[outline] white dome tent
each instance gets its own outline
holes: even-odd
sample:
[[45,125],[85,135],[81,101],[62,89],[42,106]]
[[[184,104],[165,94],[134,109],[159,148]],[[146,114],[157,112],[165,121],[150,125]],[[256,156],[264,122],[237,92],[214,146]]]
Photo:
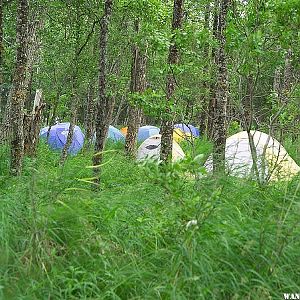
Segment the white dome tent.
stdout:
[[[266,181],[270,181],[287,180],[296,175],[300,171],[300,167],[296,163],[289,155],[282,145],[278,141],[267,134],[259,131],[251,131],[251,133],[256,151],[257,157],[257,167],[260,178]],[[253,161],[250,146],[248,134],[245,130],[226,139],[226,145],[225,154],[226,168],[227,172],[231,175],[239,177],[250,177],[255,178],[253,167]],[[213,167],[212,157],[210,156],[206,162],[205,165],[207,171],[212,171]]]
[[[155,135],[150,137],[143,142],[138,149],[137,156],[137,160],[154,159],[160,160],[161,139],[161,135]],[[185,155],[183,151],[177,142],[173,141],[172,157],[172,161],[174,162],[182,159],[186,156]]]

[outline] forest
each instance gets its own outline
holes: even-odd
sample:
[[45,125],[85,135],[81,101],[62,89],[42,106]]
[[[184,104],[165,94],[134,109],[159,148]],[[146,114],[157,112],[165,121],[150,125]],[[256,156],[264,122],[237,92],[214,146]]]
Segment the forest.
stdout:
[[300,299],[300,86],[300,0],[0,0],[0,299],[212,299]]

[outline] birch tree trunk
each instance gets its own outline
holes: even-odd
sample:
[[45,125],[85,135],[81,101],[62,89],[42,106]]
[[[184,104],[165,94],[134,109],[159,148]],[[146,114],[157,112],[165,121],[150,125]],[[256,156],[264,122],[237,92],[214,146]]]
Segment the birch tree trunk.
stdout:
[[241,105],[242,103],[242,126],[245,131],[250,132],[251,129],[253,124],[254,112],[253,107],[254,87],[254,81],[253,76],[251,73],[250,75],[246,77],[246,93],[247,94],[242,97]]
[[75,46],[73,63],[72,70],[72,82],[71,105],[71,118],[69,127],[68,132],[67,139],[62,151],[60,161],[60,165],[63,166],[66,160],[68,155],[68,151],[73,141],[74,131],[77,119],[78,103],[79,99],[78,98],[78,90],[77,85],[78,77],[79,57],[80,53],[79,51],[80,47],[79,43],[80,31],[80,10],[79,1],[76,1],[76,20],[75,27],[76,25],[75,38]]
[[123,106],[124,106],[125,101],[125,97],[126,96],[122,95],[118,106],[116,114],[114,118],[113,123],[115,125],[119,124],[119,121],[121,113],[124,108]]
[[33,14],[31,22],[29,22],[29,25],[27,37],[27,63],[25,85],[25,89],[27,93],[24,106],[24,155],[35,156],[37,148],[39,139],[38,138],[38,134],[41,124],[42,112],[45,106],[42,101],[42,90],[37,90],[34,99],[34,103],[32,103],[31,98],[31,94],[34,66],[39,60],[40,56],[41,43],[40,34],[39,34],[44,24],[41,11],[37,10]]
[[[199,128],[201,135],[205,135],[208,136],[207,132],[209,116],[208,112],[210,100],[209,93],[208,95],[203,97],[202,101],[201,110],[198,116],[198,120]],[[203,67],[203,72],[210,72],[211,74],[211,63],[212,55],[211,46],[208,42],[204,44],[204,49],[203,54],[207,59],[207,60]],[[211,8],[211,4],[207,3],[205,7],[204,20],[204,26],[209,32],[211,29],[211,14],[212,16]],[[201,88],[205,90],[210,91],[210,86],[209,81],[205,79],[202,84]]]
[[12,133],[12,122],[11,118],[12,108],[12,97],[13,87],[12,87],[9,92],[7,99],[6,105],[5,106],[4,113],[1,124],[0,125],[0,144],[7,142]]
[[2,84],[3,86],[3,58],[4,54],[3,37],[3,0],[0,0],[0,121],[2,116],[3,111],[3,107],[5,107],[5,105],[3,103],[2,95],[3,89]]
[[[40,37],[39,33],[43,26],[44,22],[43,22],[41,9],[33,12],[32,19],[29,23],[29,10],[28,8],[26,25],[27,29],[26,37],[24,41],[26,47],[24,55],[26,58],[25,77],[23,85],[23,89],[26,93],[26,96],[23,102],[23,108],[28,110],[31,114],[32,105],[34,105],[30,102],[29,91],[32,80],[33,74],[33,68],[36,63],[39,59],[41,43]],[[0,142],[4,142],[8,139],[11,134],[12,128],[11,114],[12,110],[12,97],[13,89],[11,89],[8,96],[3,118],[0,127]],[[29,128],[28,125],[24,127]],[[26,120],[30,119],[26,117]]]
[[291,91],[293,81],[292,66],[292,51],[293,50],[289,49],[288,50],[285,57],[285,64],[284,69],[283,82],[280,94],[281,102],[285,104],[289,101],[289,94]]
[[[141,53],[141,51],[137,45],[133,45],[133,57],[131,71],[131,79],[130,90],[131,94],[136,93],[141,93],[145,91],[146,87],[146,64],[147,60],[146,53]],[[140,125],[141,121],[141,116],[142,112],[140,108],[136,107],[137,106],[130,105],[129,109],[128,120],[128,127],[125,144],[125,150],[128,156],[135,156],[137,145],[137,141],[138,129]],[[137,34],[139,30],[139,24],[137,20],[135,23],[135,30]]]
[[94,183],[99,186],[100,182],[101,169],[101,165],[103,158],[103,151],[105,146],[105,142],[107,135],[110,122],[111,124],[113,110],[114,106],[114,98],[109,97],[107,94],[107,50],[108,42],[109,26],[112,12],[113,0],[106,0],[104,7],[104,13],[102,17],[100,25],[99,46],[99,77],[98,88],[99,98],[97,103],[96,118],[96,132],[95,153],[93,157],[93,162],[95,178]]
[[86,116],[85,119],[86,136],[87,146],[89,148],[91,146],[94,135],[95,129],[95,112],[94,93],[94,83],[91,81],[89,84],[87,98]]
[[[2,93],[3,75],[3,56],[4,52],[3,41],[3,0],[0,0],[0,83],[1,91]],[[0,95],[0,105],[2,98],[0,93]]]
[[213,140],[214,144],[213,161],[213,169],[214,173],[219,172],[224,172],[225,168],[225,157],[226,135],[227,126],[226,125],[227,112],[228,100],[228,85],[227,66],[225,50],[226,39],[225,36],[226,22],[226,18],[230,3],[230,0],[221,0],[220,10],[218,18],[217,40],[219,44],[216,55],[217,76],[216,93],[215,109],[214,118],[214,125]]
[[175,75],[173,71],[173,66],[178,64],[180,56],[179,50],[175,40],[175,36],[176,32],[182,28],[183,18],[183,10],[184,0],[174,0],[173,14],[172,27],[173,35],[169,51],[168,63],[169,65],[169,72],[166,79],[166,96],[167,106],[165,114],[162,119],[161,126],[161,136],[162,134],[161,142],[161,150],[160,157],[162,161],[166,162],[172,159],[173,133],[174,117],[171,112],[169,105],[170,101],[174,95],[176,87],[176,80]]
[[24,153],[25,155],[34,156],[36,155],[39,138],[39,133],[41,125],[42,119],[42,112],[45,105],[42,100],[42,90],[37,90],[36,93],[33,106],[32,111],[30,114],[26,114],[24,117]]
[[31,103],[30,98],[31,86],[32,84],[34,67],[38,62],[40,58],[41,42],[40,32],[44,25],[44,21],[42,17],[42,11],[34,11],[33,14],[32,19],[29,23],[28,27],[27,42],[27,54],[26,52],[27,59],[26,78],[25,82],[25,86],[27,93],[25,108],[27,107],[31,113],[33,103]]
[[[209,88],[209,92],[210,98],[208,104],[208,108],[207,110],[208,114],[206,130],[206,134],[209,139],[213,139],[214,127],[215,108],[216,104],[216,89],[217,87],[216,82],[211,82]],[[220,7],[220,0],[215,0],[214,2],[213,17],[213,25],[212,32],[213,36],[217,41],[218,37],[219,15]],[[216,54],[217,56],[217,50],[213,46],[211,55],[212,63],[217,66],[217,60]]]
[[[259,171],[258,160],[259,159],[255,143],[251,131],[253,123],[254,117],[254,109],[253,105],[254,91],[256,83],[254,79],[252,73],[246,77],[246,95],[242,96],[241,102],[242,106],[242,125],[244,130],[247,131],[250,149],[252,160],[252,170],[258,183],[261,184],[262,180],[261,175]],[[240,79],[242,87],[242,76]]]
[[78,98],[76,87],[77,77],[75,74],[75,76],[72,81],[73,81],[72,89],[71,102],[71,117],[70,124],[68,129],[68,133],[66,142],[62,151],[60,161],[60,165],[63,166],[66,160],[68,155],[68,151],[72,143],[73,139],[75,126],[77,118]]
[[27,92],[25,88],[27,59],[26,54],[27,50],[27,38],[28,16],[28,4],[27,0],[19,0],[18,3],[17,29],[16,42],[17,47],[16,58],[16,64],[13,79],[11,97],[11,118],[12,126],[11,149],[11,173],[14,175],[21,175],[22,167],[24,152],[24,141],[23,126],[24,112],[23,114],[24,103],[26,99]]

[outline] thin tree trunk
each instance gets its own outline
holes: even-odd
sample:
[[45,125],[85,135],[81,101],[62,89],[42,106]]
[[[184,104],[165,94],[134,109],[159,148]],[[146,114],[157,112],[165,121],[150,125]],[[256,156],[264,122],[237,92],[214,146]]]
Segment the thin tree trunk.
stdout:
[[129,112],[129,106],[128,104],[125,108],[124,116],[124,120],[123,124],[128,124]]
[[17,46],[16,61],[16,65],[13,80],[11,99],[11,115],[12,127],[11,150],[11,173],[14,175],[21,175],[22,167],[24,152],[24,141],[23,126],[24,112],[23,114],[24,103],[26,99],[26,86],[25,88],[27,59],[26,55],[27,43],[28,10],[28,4],[27,0],[19,0],[18,3],[17,31],[16,42]]
[[[33,13],[33,18],[31,22],[27,21],[26,45],[25,54],[26,60],[26,71],[24,83],[23,85],[26,92],[26,96],[23,105],[24,109],[31,111],[32,105],[30,98],[30,94],[31,86],[33,75],[33,68],[39,58],[41,41],[40,40],[39,32],[41,29],[44,23],[41,17],[41,11],[37,11]],[[4,114],[0,128],[0,141],[4,142],[8,139],[11,134],[12,126],[11,117],[12,107],[11,109],[12,93],[12,89],[8,96],[5,110]],[[27,19],[29,18],[29,10],[27,14],[28,14]],[[0,67],[3,65],[1,63]]]
[[2,108],[6,106],[4,105],[3,104],[2,94],[3,92],[3,86],[2,86],[4,81],[3,76],[3,59],[4,55],[3,36],[3,0],[0,0],[0,119],[1,121],[2,112]]
[[33,105],[31,99],[31,92],[32,86],[34,65],[39,61],[40,55],[41,42],[39,32],[42,28],[44,23],[41,15],[41,11],[35,11],[32,20],[29,24],[29,28],[27,38],[27,61],[25,85],[25,89],[27,93],[25,102],[24,107],[25,114],[24,115],[24,155],[34,156],[36,153],[38,143],[38,139],[36,135],[40,128],[42,115],[42,111],[45,105],[42,102],[42,91],[37,89]]
[[25,155],[34,156],[36,155],[38,143],[39,141],[39,133],[42,120],[42,112],[45,105],[44,104],[42,100],[42,90],[37,90],[36,93],[33,108],[31,113],[30,114],[26,114],[24,118],[24,153]]
[[0,126],[0,144],[7,142],[12,133],[12,122],[11,118],[12,108],[12,97],[13,87],[12,87],[9,92],[7,99],[6,106],[5,105],[4,115],[2,119],[2,122]]
[[73,83],[71,101],[71,115],[70,126],[69,124],[67,139],[62,151],[60,161],[60,165],[63,166],[66,160],[68,155],[68,151],[72,143],[73,139],[75,126],[77,118],[78,98],[76,87],[77,77],[73,77]]
[[289,93],[290,93],[293,81],[292,66],[292,51],[293,50],[289,49],[288,50],[285,57],[285,61],[284,74],[282,87],[280,95],[280,99],[282,103],[285,103],[289,101]]
[[91,146],[94,135],[95,129],[95,115],[94,90],[94,83],[91,81],[88,88],[87,102],[86,115],[85,121],[86,135],[87,146],[88,148]]
[[80,9],[79,0],[76,3],[76,24],[75,22],[76,29],[75,36],[76,36],[74,56],[73,63],[72,85],[71,106],[71,118],[68,132],[67,139],[62,151],[60,161],[60,165],[63,166],[66,160],[68,155],[68,151],[73,141],[74,131],[77,119],[78,107],[78,87],[77,89],[78,81],[78,73],[80,49],[82,49],[79,44],[80,42],[79,37],[80,39]]
[[[146,53],[141,53],[141,51],[137,45],[133,45],[133,56],[131,72],[131,78],[130,91],[133,95],[133,93],[141,93],[145,91],[146,85]],[[128,127],[125,144],[125,150],[128,156],[135,156],[137,144],[138,129],[140,125],[141,121],[142,112],[140,108],[136,107],[137,106],[130,105],[129,110]],[[139,24],[137,20],[135,23],[135,30],[137,34],[139,30]]]
[[109,26],[112,12],[113,0],[106,0],[105,3],[103,16],[101,20],[100,28],[99,45],[99,77],[98,88],[99,98],[97,103],[96,124],[96,131],[95,154],[93,157],[93,161],[95,178],[95,184],[99,186],[100,183],[101,165],[103,158],[103,151],[105,146],[105,142],[108,131],[109,125],[111,123],[114,104],[114,98],[109,97],[107,94],[107,52],[108,42]]
[[161,126],[161,132],[162,136],[161,141],[161,150],[160,157],[162,161],[166,162],[172,159],[173,133],[174,117],[170,108],[170,104],[171,100],[174,95],[176,87],[176,80],[175,75],[173,71],[173,66],[178,64],[180,56],[179,49],[176,43],[175,38],[176,31],[180,30],[182,28],[183,20],[183,10],[184,0],[174,0],[173,14],[172,27],[173,35],[169,51],[168,63],[169,65],[169,72],[167,76],[166,83],[166,99],[167,103],[166,107],[166,111],[162,119]]
[[56,124],[55,123],[56,115],[60,99],[60,96],[61,92],[60,88],[59,88],[56,93],[56,96],[53,108],[51,117],[50,118],[48,124],[48,128],[49,126],[47,133],[47,142],[50,134],[51,128],[51,127]]
[[[255,176],[258,183],[261,184],[261,178],[258,165],[258,158],[256,146],[252,135],[251,130],[253,124],[254,114],[253,104],[254,92],[256,82],[253,78],[253,77],[252,73],[245,79],[247,80],[246,85],[246,95],[241,97],[242,111],[242,123],[243,129],[247,132],[252,160],[252,172],[253,170]],[[241,77],[241,81],[240,85],[242,86],[242,79]]]
[[32,108],[32,104],[30,99],[30,95],[33,78],[33,73],[34,67],[39,60],[40,57],[41,43],[40,35],[39,34],[44,24],[40,11],[35,11],[32,20],[29,24],[27,40],[27,54],[26,52],[27,60],[26,77],[25,86],[27,91],[27,95],[26,99],[25,108],[27,107],[30,111]]
[[250,131],[253,123],[253,112],[254,114],[253,107],[254,85],[253,75],[249,75],[246,79],[246,95],[243,96],[241,101],[243,114],[242,117],[243,118],[242,123],[243,129],[246,131]]
[[0,0],[0,82],[2,85],[3,81],[3,58],[4,54],[3,37],[3,0]]
[[281,77],[281,72],[280,67],[276,67],[274,75],[273,88],[273,92],[275,92],[277,96],[278,98],[280,93]]
[[225,48],[226,40],[225,36],[226,22],[226,18],[228,10],[230,4],[230,0],[221,0],[221,4],[218,21],[218,32],[217,34],[219,46],[218,44],[217,59],[216,58],[217,66],[217,78],[216,101],[215,106],[214,127],[214,131],[213,140],[214,144],[213,163],[213,169],[214,173],[219,172],[219,171],[224,172],[225,168],[225,157],[226,135],[227,126],[226,125],[228,98],[228,89],[227,66]]
[[122,110],[125,100],[125,96],[123,95],[122,94],[121,98],[116,114],[113,121],[113,124],[116,125],[119,123],[120,113],[121,115]]
[[[207,135],[207,127],[209,115],[208,113],[209,103],[210,97],[204,96],[206,97],[203,97],[201,110],[198,116],[200,134]],[[211,30],[210,29],[211,12],[210,3],[207,3],[205,9],[204,21],[204,25],[207,30]],[[205,43],[204,48],[204,52],[203,50],[204,57],[209,58],[211,57],[211,47],[209,43]],[[208,59],[203,68],[204,73],[205,72],[210,72],[212,71],[208,71],[211,69],[210,64],[210,59]],[[207,90],[209,90],[209,85],[208,80],[204,80],[202,84],[202,88],[206,91]]]
[[[209,94],[210,98],[208,102],[208,108],[207,110],[208,114],[206,130],[206,134],[209,139],[213,139],[214,127],[214,122],[216,103],[216,91],[217,87],[216,82],[212,82],[209,87]],[[217,41],[218,39],[219,16],[220,6],[220,0],[215,0],[214,3],[213,27],[213,36]],[[216,49],[212,47],[212,63],[216,65],[217,65]]]
[[11,122],[10,118],[11,108],[11,94],[12,90],[11,89],[7,98],[6,104],[3,104],[2,94],[3,88],[2,90],[3,79],[4,81],[3,74],[4,53],[3,36],[3,0],[0,0],[0,86],[1,84],[0,93],[0,107],[2,111],[3,108],[3,113],[1,112],[0,116],[2,117],[0,120],[1,120],[0,129],[0,144],[6,141],[10,133],[10,126]]

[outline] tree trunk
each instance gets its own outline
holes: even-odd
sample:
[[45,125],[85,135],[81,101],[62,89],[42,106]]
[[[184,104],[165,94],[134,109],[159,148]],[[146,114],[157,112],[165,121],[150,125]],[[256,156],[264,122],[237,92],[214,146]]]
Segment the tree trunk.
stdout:
[[78,98],[76,87],[77,77],[73,77],[73,83],[71,101],[71,115],[70,126],[69,124],[67,139],[62,151],[60,161],[60,165],[63,166],[66,160],[68,155],[68,151],[72,143],[73,139],[75,126],[77,118]]
[[[25,78],[23,86],[24,91],[26,92],[26,96],[23,104],[23,108],[31,111],[32,105],[30,98],[30,94],[31,86],[33,75],[33,68],[39,58],[40,50],[41,43],[39,33],[44,23],[41,17],[41,11],[37,11],[33,13],[33,18],[30,23],[28,20],[29,14],[29,10],[27,13],[27,25],[26,41],[24,41],[26,44],[25,54],[26,59]],[[0,138],[1,142],[5,142],[9,137],[11,133],[12,128],[11,115],[12,110],[11,106],[12,96],[12,89],[8,96],[5,110],[4,114],[0,128]],[[2,66],[2,62],[0,66]],[[25,135],[28,133],[24,133]]]
[[4,113],[0,127],[0,144],[7,142],[9,137],[11,136],[12,132],[11,133],[12,127],[12,122],[11,118],[12,108],[12,97],[13,87],[11,87],[11,88],[8,95],[6,104],[5,108]]
[[161,123],[161,136],[162,134],[161,143],[161,150],[160,157],[162,161],[166,162],[172,159],[173,133],[174,117],[171,111],[170,104],[171,100],[174,95],[176,87],[176,80],[175,75],[172,69],[175,64],[176,66],[179,62],[180,54],[175,40],[175,36],[176,32],[182,28],[183,18],[183,10],[184,0],[174,0],[173,15],[172,27],[173,35],[169,51],[168,63],[169,67],[169,72],[166,79],[166,102],[167,100],[166,110]]
[[4,51],[3,42],[3,0],[0,0],[0,89],[1,87],[0,94],[0,105],[2,101],[1,100],[3,99],[1,99],[3,79],[3,49]]
[[[146,53],[141,53],[141,51],[137,45],[133,45],[133,56],[131,72],[131,79],[130,90],[131,94],[144,92],[146,88],[146,63],[147,59],[146,57]],[[128,156],[135,156],[137,144],[138,129],[140,125],[141,121],[141,113],[142,115],[141,109],[133,105],[130,105],[129,110],[128,127],[125,144],[125,150]],[[135,23],[135,30],[137,34],[139,30],[139,24],[137,20]]]
[[80,44],[80,11],[79,0],[76,3],[76,24],[75,22],[76,29],[75,33],[76,39],[75,44],[73,64],[72,73],[72,86],[71,105],[70,110],[71,108],[71,118],[68,132],[67,139],[62,151],[60,161],[60,165],[63,166],[66,160],[68,155],[68,151],[72,143],[73,139],[75,126],[77,121],[78,103],[79,99],[78,98],[78,71],[79,63],[80,47],[79,42]]
[[100,184],[101,165],[103,157],[103,151],[105,146],[105,142],[108,131],[109,125],[111,123],[114,104],[114,98],[109,97],[107,94],[107,89],[106,84],[107,78],[107,51],[108,41],[109,25],[111,17],[112,12],[113,0],[106,0],[105,2],[104,13],[100,25],[99,48],[99,77],[98,88],[99,98],[97,103],[96,122],[96,131],[95,154],[93,157],[93,162],[95,177],[94,183],[99,186]]
[[[201,88],[205,90],[205,96],[203,97],[202,101],[201,110],[198,116],[199,132],[200,130],[201,135],[205,135],[208,136],[207,133],[207,128],[209,116],[208,111],[210,99],[209,94],[207,97],[206,95],[206,91],[210,91],[210,86],[208,82],[209,81],[205,79],[202,84]],[[207,57],[207,60],[203,67],[203,72],[211,72],[211,48],[210,43],[205,43],[204,45],[204,49],[203,54],[206,59]],[[204,23],[204,27],[209,31],[210,31],[211,15],[211,7],[210,3],[207,3],[205,8]]]
[[27,53],[26,51],[27,61],[26,76],[25,85],[27,93],[26,102],[24,106],[31,112],[32,107],[31,98],[30,100],[32,86],[34,65],[35,66],[39,60],[40,56],[41,42],[40,36],[39,34],[44,24],[44,22],[42,19],[41,13],[42,12],[38,11],[33,14],[33,18],[29,24],[28,30],[27,41]]
[[123,104],[124,106],[125,100],[125,96],[123,95],[122,94],[121,98],[116,114],[114,118],[113,123],[115,125],[119,124],[120,114],[121,116],[122,109],[124,109]]
[[276,67],[274,75],[273,86],[273,92],[275,92],[277,96],[278,97],[280,93],[281,77],[281,72],[280,67]]
[[[208,102],[208,108],[207,110],[208,114],[206,130],[206,134],[209,139],[213,139],[214,129],[214,119],[215,115],[216,99],[216,82],[212,82],[209,87],[209,92],[210,98]],[[215,0],[214,3],[213,27],[213,36],[217,41],[218,37],[219,15],[220,7],[220,0]],[[212,63],[216,65],[217,65],[216,49],[212,47]]]
[[93,140],[95,129],[95,117],[94,88],[94,83],[92,82],[91,81],[88,88],[87,103],[86,114],[85,121],[86,135],[87,147],[89,148],[91,145]]
[[39,133],[42,120],[42,112],[45,105],[42,101],[42,90],[37,90],[36,93],[33,108],[31,113],[29,114],[25,114],[24,119],[24,153],[25,155],[34,156],[36,155],[37,148],[39,140]]
[[214,173],[219,172],[219,171],[224,172],[225,168],[225,157],[226,135],[227,128],[226,123],[228,99],[228,88],[227,67],[225,49],[226,40],[225,35],[226,23],[226,19],[228,8],[229,8],[230,0],[221,0],[220,12],[219,13],[218,22],[217,39],[219,44],[216,55],[217,71],[216,100],[215,104],[214,127],[213,142],[214,142],[213,165],[213,169]]
[[28,15],[28,4],[27,0],[19,0],[18,3],[17,32],[16,41],[17,48],[16,59],[16,65],[13,78],[11,98],[11,115],[12,127],[11,150],[11,173],[14,175],[21,175],[22,167],[24,152],[24,141],[23,126],[24,112],[23,114],[24,103],[26,99],[26,86],[25,88],[27,59],[26,54],[27,50],[27,37]]
[[285,59],[284,73],[283,82],[280,95],[280,99],[282,103],[287,103],[289,100],[289,93],[290,93],[293,81],[292,66],[292,50],[290,49],[289,48],[286,54]]
[[251,129],[253,124],[253,113],[254,115],[253,106],[254,86],[254,84],[253,75],[249,75],[246,79],[247,80],[246,85],[246,95],[242,96],[242,104],[242,126],[244,130],[250,132]]
[[3,58],[4,54],[3,39],[3,0],[0,0],[1,6],[0,11],[0,22],[1,20],[0,29],[1,33],[0,42],[0,77],[1,83],[0,94],[0,98],[1,110],[3,106],[4,107],[1,120],[0,129],[0,144],[6,142],[11,132],[11,120],[10,116],[11,112],[11,105],[12,87],[10,90],[9,94],[7,98],[6,104],[2,104],[3,101],[2,96],[3,73]]
[[34,65],[38,62],[40,55],[41,42],[39,32],[42,28],[44,23],[41,17],[41,11],[37,11],[33,14],[33,18],[29,24],[27,36],[27,61],[25,85],[25,89],[27,93],[24,105],[24,154],[26,155],[33,156],[36,154],[38,143],[38,134],[40,129],[42,118],[42,113],[44,106],[42,102],[42,91],[37,89],[35,96],[33,105],[31,99],[31,94],[33,75]]

